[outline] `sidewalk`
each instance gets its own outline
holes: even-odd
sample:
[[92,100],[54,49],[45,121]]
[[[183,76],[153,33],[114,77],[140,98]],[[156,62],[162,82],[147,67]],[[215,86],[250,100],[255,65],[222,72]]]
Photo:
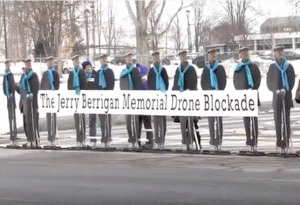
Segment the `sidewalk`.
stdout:
[[[222,149],[233,153],[237,153],[241,150],[246,150],[245,142],[246,140],[243,121],[242,117],[223,117],[223,126],[224,132]],[[270,101],[268,104],[264,103],[259,112],[259,127],[258,148],[259,150],[267,153],[276,151],[275,143],[276,144],[275,130],[273,118],[273,112],[270,108]],[[58,129],[57,144],[63,148],[71,147],[76,145],[76,135],[74,127],[74,121],[72,116],[67,116],[58,118]],[[128,137],[125,124],[124,116],[113,116],[112,137],[111,147],[114,147],[118,149],[127,148],[129,144],[127,141]],[[181,143],[180,123],[174,123],[172,117],[167,117],[167,130],[165,146],[166,149],[179,150],[184,147]],[[295,105],[291,113],[292,147],[294,152],[300,151],[300,106]],[[200,128],[201,140],[202,149],[206,150],[210,148],[209,143],[209,134],[207,118],[202,118],[198,124]],[[46,119],[40,119],[40,126],[41,146],[47,145]],[[10,142],[8,133],[0,136],[0,147],[6,147]],[[22,132],[23,128],[19,128],[18,135],[20,145],[26,143],[25,133]],[[142,131],[142,144],[145,143],[146,137],[145,131]],[[97,123],[97,133],[101,138],[100,133],[99,120]],[[88,137],[89,129],[87,126],[87,137]],[[100,143],[98,140],[97,147],[100,147]],[[90,145],[88,138],[86,144]]]

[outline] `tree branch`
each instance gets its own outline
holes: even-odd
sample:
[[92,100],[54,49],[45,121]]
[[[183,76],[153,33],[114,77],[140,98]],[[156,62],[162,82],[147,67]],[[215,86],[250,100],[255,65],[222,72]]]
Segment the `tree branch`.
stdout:
[[[192,6],[192,4],[188,6],[183,7],[183,2],[182,0],[181,5],[177,11],[170,20],[167,27],[164,31],[159,34],[157,34],[157,36],[161,36],[165,34],[167,30],[169,30],[170,27],[174,19],[182,9]],[[158,27],[154,28],[155,33],[157,29],[157,28]]]
[[151,0],[147,7],[146,6],[145,13],[147,17],[149,13],[155,4],[156,2],[156,0]]
[[125,3],[130,16],[130,17],[134,23],[136,27],[140,26],[140,24],[137,19],[133,12],[129,2],[129,0],[126,0]]
[[164,0],[163,3],[162,8],[161,6],[161,10],[157,18],[157,19],[154,20],[154,27],[158,27],[157,26],[159,23],[164,9],[166,4],[166,0]]

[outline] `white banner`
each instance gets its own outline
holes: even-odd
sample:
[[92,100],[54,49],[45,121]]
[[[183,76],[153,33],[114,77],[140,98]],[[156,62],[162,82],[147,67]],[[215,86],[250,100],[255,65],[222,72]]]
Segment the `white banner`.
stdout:
[[258,116],[258,95],[257,91],[251,90],[245,90],[232,92],[220,91],[187,91],[183,92],[175,91],[164,92],[156,91],[89,91],[85,90],[80,92],[80,95],[76,95],[74,90],[70,91],[48,91],[40,90],[38,96],[39,112],[44,113],[57,113],[60,115],[68,115],[76,113],[115,114],[163,115],[176,116]]

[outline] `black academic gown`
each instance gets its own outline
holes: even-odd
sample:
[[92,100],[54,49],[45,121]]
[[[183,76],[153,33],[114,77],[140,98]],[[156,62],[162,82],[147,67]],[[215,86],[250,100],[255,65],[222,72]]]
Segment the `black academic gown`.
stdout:
[[[112,69],[108,68],[108,69],[104,71],[104,74],[106,82],[106,88],[102,88],[99,84],[99,78],[100,68],[95,74],[95,81],[94,86],[95,86],[97,90],[114,90],[115,82],[115,78],[114,73]],[[101,131],[102,135],[101,142],[104,143],[111,141],[111,114],[107,115],[109,129],[107,134],[106,131],[105,126],[107,125],[106,116],[105,114],[99,114],[100,124]],[[95,140],[94,141],[95,143]]]
[[3,80],[3,91],[5,95],[6,95],[6,82],[8,79],[8,88],[11,94],[11,96],[6,96],[7,97],[7,105],[9,121],[10,129],[10,139],[11,141],[15,141],[17,137],[17,129],[16,122],[15,107],[16,109],[15,95],[16,87],[14,79],[14,76],[11,72],[6,78],[4,75]]
[[[75,127],[76,131],[76,141],[80,143],[82,143],[85,141],[86,135],[86,129],[85,114],[82,114],[81,116],[78,114],[74,114]],[[86,90],[87,86],[87,82],[86,78],[85,73],[82,69],[80,69],[79,74],[80,86],[80,90]],[[68,82],[68,90],[74,90],[73,83],[73,72],[70,72]],[[81,121],[80,119],[82,119],[82,123]]]
[[[148,83],[147,81],[148,85],[148,90],[156,90],[156,74],[153,67],[149,70],[148,77]],[[161,75],[163,79],[164,83],[166,87],[166,90],[168,90],[169,84],[169,78],[166,70],[163,66],[161,73]]]
[[[184,90],[197,90],[197,74],[195,69],[191,64],[190,67],[186,72],[184,75]],[[177,116],[176,115],[174,118],[175,123],[180,121],[181,132],[182,136],[182,144],[191,144],[192,140],[194,137],[194,135],[187,137],[187,133],[186,131],[188,124],[188,117],[182,116],[184,117],[179,117],[179,120]],[[179,67],[178,67],[175,74],[174,79],[174,83],[172,89],[173,90],[180,90],[178,86],[179,72]],[[193,123],[190,123],[190,126],[189,128],[194,134]],[[186,67],[181,65],[181,69],[184,70],[185,68]],[[193,121],[197,121],[197,118],[193,118]]]
[[282,105],[283,107],[283,97],[281,94],[277,93],[277,91],[283,89],[281,78],[281,72],[276,68],[274,63],[270,65],[267,75],[267,85],[269,90],[273,92],[273,102],[274,116],[276,131],[277,141],[276,146],[279,147],[284,148],[288,146],[289,146],[290,130],[290,108],[293,107],[292,93],[291,92],[294,86],[295,82],[295,74],[293,66],[290,64],[289,69],[288,67],[287,73],[289,85],[290,90],[286,92],[284,99],[285,107],[286,130],[284,126],[283,133],[283,139],[281,133],[282,117],[281,113],[283,112]]
[[[50,112],[46,114],[47,123],[48,137],[48,141],[51,142],[55,141],[56,131],[57,120],[56,113],[53,113],[52,117]],[[41,82],[41,90],[51,90],[51,87],[48,76],[48,71],[45,71],[43,74]],[[60,83],[59,79],[59,75],[58,72],[54,70],[55,71],[52,71],[54,79],[54,88],[55,90],[59,90]],[[53,120],[53,123],[51,123],[51,120]]]
[[[133,90],[141,90],[142,82],[141,77],[139,71],[139,69],[135,67],[132,71],[131,74],[132,79],[133,83]],[[120,78],[120,89],[123,90],[129,90],[128,76],[124,76],[126,77]]]
[[[219,128],[219,132],[218,132],[216,137],[215,135],[215,127],[214,123],[216,118],[214,117],[208,117],[209,126],[210,134],[210,145],[217,146],[222,144],[223,128],[222,121],[222,117],[218,117]],[[221,64],[216,72],[216,73],[218,84],[218,89],[220,90],[224,90],[226,86],[227,79],[226,77],[226,73],[224,68]],[[205,67],[203,70],[201,77],[201,84],[202,90],[213,90],[215,89],[211,86],[210,79],[210,74],[209,70]]]
[[[166,126],[166,116],[154,116],[153,118],[155,143],[156,143],[160,144],[165,142]],[[156,74],[154,70],[154,67],[153,67],[149,70],[147,80],[148,78],[147,84],[148,82],[148,90],[156,90]],[[161,73],[162,78],[165,85],[166,90],[168,90],[169,84],[169,78],[166,70],[163,66]],[[160,134],[161,138],[157,137],[159,136],[159,131],[158,127],[160,127]],[[159,124],[160,120],[162,121],[161,124]]]
[[[190,67],[186,73],[184,75],[184,90],[188,90],[186,89],[193,90],[197,90],[197,74],[195,69],[191,64]],[[178,71],[179,68],[177,68],[174,78],[174,83],[172,89],[173,90],[179,90],[178,85],[179,72]],[[184,69],[183,67],[182,69]]]
[[[125,117],[126,122],[126,126],[128,133],[129,138],[128,141],[130,143],[136,143],[139,136],[140,135],[134,136],[133,132],[138,133],[139,133],[139,117],[138,115],[134,115],[136,124],[134,128],[135,128],[133,131],[132,124],[131,115],[126,115]],[[133,84],[133,90],[141,90],[142,86],[142,81],[139,70],[136,66],[132,71],[131,74],[131,76]],[[129,90],[129,82],[128,76],[124,76],[126,77],[120,78],[120,89],[123,90]]]
[[[259,69],[257,65],[252,63],[249,67],[252,75],[254,85],[253,88],[252,87],[248,85],[247,77],[245,68],[240,69],[242,70],[236,71],[234,73],[233,80],[235,89],[238,90],[247,90],[251,88],[253,89],[254,90],[258,90],[260,86],[261,80],[261,74]],[[250,146],[255,146],[257,145],[258,131],[258,121],[257,117],[253,117],[255,129],[254,130],[252,125],[252,139],[251,136],[251,125],[250,121],[251,121],[250,117],[243,117],[246,135],[247,141],[246,139],[246,144]],[[260,106],[260,101],[258,97],[258,106]]]
[[[31,93],[28,93],[27,90],[24,90],[19,87],[18,86],[17,92],[19,92],[21,96],[21,100],[20,104],[23,108],[20,108],[23,113],[24,117],[23,118],[24,128],[27,138],[28,142],[33,142],[37,136],[38,128],[38,122],[39,118],[38,113],[38,105],[37,96],[39,89],[39,82],[38,77],[36,73],[33,73],[33,74],[29,80],[28,80],[31,91]],[[32,94],[32,98],[28,97],[29,94]],[[24,76],[24,74],[22,74],[20,82]]]
[[106,86],[108,87],[104,88],[100,87],[99,84],[99,74],[100,70],[97,71],[95,75],[95,86],[97,90],[113,90],[115,85],[115,78],[113,70],[109,68],[110,69],[107,69],[104,73],[106,81]]

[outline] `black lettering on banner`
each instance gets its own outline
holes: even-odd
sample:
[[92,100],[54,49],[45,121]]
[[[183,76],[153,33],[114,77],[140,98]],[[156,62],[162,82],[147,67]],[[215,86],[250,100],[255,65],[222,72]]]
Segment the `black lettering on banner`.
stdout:
[[105,98],[104,103],[105,113],[108,113],[109,107],[109,98]]
[[[225,107],[226,103],[226,100],[224,98],[222,101],[222,110],[225,111],[226,111],[227,107],[226,109],[226,105]],[[225,104],[225,105],[224,105],[224,104]]]
[[214,111],[214,106],[213,95],[211,93],[211,111]]
[[84,94],[82,94],[82,107],[83,109],[86,108],[87,105],[85,104],[87,104],[86,99],[86,95]]
[[185,111],[187,108],[187,104],[188,104],[186,99],[183,99],[182,102],[182,109]]
[[92,102],[91,98],[88,98],[88,108],[91,109],[92,107]]
[[131,101],[131,108],[134,110],[136,107],[136,99],[134,97]]
[[182,99],[179,99],[178,102],[178,110],[181,110],[181,105],[180,105],[182,101]]
[[204,96],[205,100],[204,99],[205,103],[204,101],[205,104],[204,109],[206,111],[208,111],[210,106],[209,105],[209,96],[205,94]]
[[171,95],[172,101],[171,106],[172,104],[171,109],[171,110],[175,110],[177,106],[177,96],[174,94]]
[[95,108],[99,109],[99,104],[100,98],[97,98],[97,107]]
[[121,109],[129,109],[129,106],[130,94],[127,94],[127,98],[126,99],[126,94],[123,94],[123,108]]
[[230,111],[234,110],[232,106],[233,99],[230,99],[228,94],[227,93],[228,105],[228,111]]
[[[66,108],[69,108],[68,106],[69,98],[65,98],[66,104]],[[72,102],[74,101],[72,99],[70,100],[71,102],[70,108],[72,108],[73,108]]]
[[192,110],[194,110],[194,100],[193,99],[189,99],[189,111]]
[[200,109],[200,100],[198,98],[195,103],[195,108],[198,112]]
[[154,98],[153,100],[152,98],[152,104],[153,102],[152,106],[152,110],[154,110],[155,101],[156,101],[158,100]]
[[239,100],[237,99],[235,99],[235,111],[240,111],[240,109]]
[[[117,98],[115,98],[115,109],[119,109],[119,99]],[[112,106],[113,106],[113,105],[112,104]]]
[[54,108],[55,106],[55,102],[54,98],[51,98],[51,108]]
[[61,108],[66,108],[65,102],[65,98],[61,98]]
[[219,99],[216,99],[215,103],[215,107],[216,111],[219,111],[220,109],[220,103]]
[[247,104],[247,97],[245,93],[244,95],[244,99],[242,99],[241,103],[241,107],[243,111],[248,111]]
[[[162,99],[160,99],[159,108],[161,110],[163,110],[164,108],[164,100]],[[166,108],[164,109],[166,110]]]
[[254,104],[255,106],[254,101],[255,100],[251,99],[249,101],[249,109],[252,111],[256,110],[255,109]]
[[60,94],[58,94],[58,101],[57,114],[59,112],[60,108]]
[[148,98],[146,101],[146,110],[149,110],[151,106],[151,100]]
[[145,108],[145,100],[143,99],[137,99],[137,109],[140,109],[144,110]]
[[167,94],[165,94],[165,110],[167,110],[167,101],[168,97],[167,99]]
[[45,94],[41,94],[40,97],[42,100],[42,108],[46,107],[44,106],[44,102]]

